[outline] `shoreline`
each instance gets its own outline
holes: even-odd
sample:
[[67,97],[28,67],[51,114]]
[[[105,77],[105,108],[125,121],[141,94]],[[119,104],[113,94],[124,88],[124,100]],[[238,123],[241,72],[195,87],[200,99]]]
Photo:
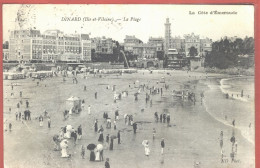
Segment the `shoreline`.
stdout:
[[[254,140],[254,135],[255,134],[251,131],[254,130],[254,123],[252,123],[253,127],[250,129],[247,127],[242,127],[244,126],[238,123],[235,128],[235,129],[239,130],[240,134],[249,142],[253,145],[255,145]],[[231,78],[221,78],[215,79],[216,81],[216,86],[218,85],[217,83],[219,83],[219,87],[209,86],[211,85],[207,83],[207,87],[210,89],[205,92],[210,92],[211,89],[220,90],[214,93],[217,94],[221,95],[222,92],[223,100],[224,101],[229,101],[224,99],[224,97],[226,93],[231,93],[226,90],[222,88],[223,81],[226,80],[232,79],[232,80],[236,79],[240,79],[241,77],[235,77]],[[222,117],[219,116],[211,112],[211,110],[209,109],[207,104],[210,98],[210,96],[208,96],[204,102],[203,100],[203,103],[207,112],[215,119],[221,123],[232,128],[233,128],[233,125],[231,124],[231,120],[228,121],[224,119],[223,115],[222,113]],[[239,101],[241,101],[245,103],[248,103],[248,101],[240,98],[233,97],[229,97],[230,100],[235,101],[235,103],[239,103]],[[232,111],[232,107],[230,110]],[[253,134],[253,135],[249,135],[252,134]],[[207,97],[206,95],[205,97]]]

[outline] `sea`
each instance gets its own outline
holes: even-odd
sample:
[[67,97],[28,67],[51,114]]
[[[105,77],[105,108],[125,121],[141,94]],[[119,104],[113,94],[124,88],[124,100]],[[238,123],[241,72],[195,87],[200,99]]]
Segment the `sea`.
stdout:
[[233,127],[233,121],[235,121],[235,128],[239,130],[244,138],[254,145],[255,143],[255,93],[254,76],[247,77],[249,76],[240,76],[236,77],[231,77],[215,79],[210,79],[200,81],[207,85],[209,89],[204,92],[204,105],[208,113],[214,118],[227,126]]

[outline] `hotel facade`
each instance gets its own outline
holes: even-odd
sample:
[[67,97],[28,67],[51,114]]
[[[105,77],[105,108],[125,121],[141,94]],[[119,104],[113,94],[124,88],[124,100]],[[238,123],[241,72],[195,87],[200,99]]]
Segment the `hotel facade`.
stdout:
[[9,44],[9,56],[8,60],[15,61],[23,62],[27,62],[32,60],[53,61],[51,62],[60,61],[91,61],[91,41],[87,34],[78,34],[66,35],[59,30],[48,30],[42,33],[38,30],[34,30],[30,29],[31,30],[17,30],[11,31],[10,35]]

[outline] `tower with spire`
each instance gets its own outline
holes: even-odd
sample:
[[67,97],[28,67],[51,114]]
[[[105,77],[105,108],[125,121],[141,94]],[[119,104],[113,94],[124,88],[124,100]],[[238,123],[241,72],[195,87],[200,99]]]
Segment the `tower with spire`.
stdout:
[[165,29],[165,45],[164,43],[165,48],[165,52],[167,55],[168,52],[169,47],[170,49],[171,37],[171,23],[169,22],[169,18],[166,18]]

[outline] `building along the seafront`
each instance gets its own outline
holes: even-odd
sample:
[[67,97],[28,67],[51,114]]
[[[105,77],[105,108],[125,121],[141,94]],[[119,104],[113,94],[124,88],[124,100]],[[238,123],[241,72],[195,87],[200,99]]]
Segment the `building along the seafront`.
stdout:
[[125,39],[124,40],[124,50],[126,51],[133,52],[134,48],[132,47],[136,46],[140,46],[139,45],[144,43],[139,39],[133,35],[133,36],[126,35]]
[[96,37],[91,39],[91,48],[95,50],[95,53],[100,54],[113,54],[113,50],[114,44],[112,38],[107,38],[103,36],[104,37]]
[[34,60],[49,61],[55,62],[58,61],[71,61],[75,62],[82,61],[91,61],[91,42],[87,34],[75,34],[67,35],[59,30],[48,30],[41,34],[39,30],[35,30],[29,29],[31,30],[15,30],[11,31],[10,35],[9,44],[9,60],[16,60],[20,62],[26,62]]
[[[174,67],[179,68],[179,66],[177,66],[177,62],[178,62],[183,66],[184,59],[188,60],[189,63],[191,70],[199,68],[204,66],[204,62],[206,54],[212,51],[212,40],[206,37],[207,38],[200,38],[200,35],[197,35],[193,33],[184,35],[183,38],[179,36],[171,37],[171,24],[168,17],[167,19],[166,17],[165,30],[164,49],[165,53],[168,57],[169,58],[167,67]],[[191,48],[195,48],[196,52],[197,50],[195,57],[193,54],[191,57]],[[174,54],[169,55],[169,51]]]

